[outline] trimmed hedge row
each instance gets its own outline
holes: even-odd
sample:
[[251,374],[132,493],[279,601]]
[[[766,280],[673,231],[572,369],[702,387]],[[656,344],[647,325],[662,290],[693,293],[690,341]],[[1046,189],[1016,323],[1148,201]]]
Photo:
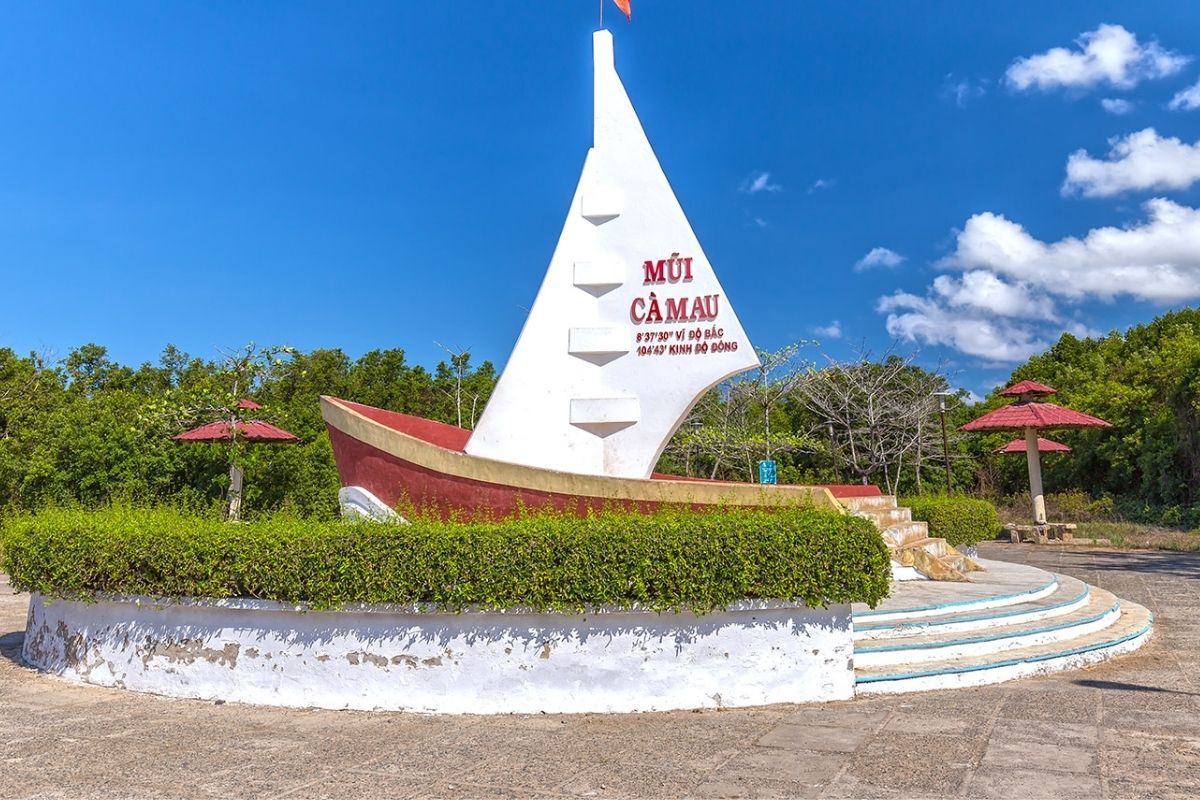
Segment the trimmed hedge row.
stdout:
[[913,520],[928,522],[931,537],[945,539],[951,546],[970,545],[984,540],[995,539],[1002,528],[995,506],[989,501],[959,496],[925,495],[900,499],[898,505],[911,508]]
[[790,599],[809,606],[860,601],[874,605],[888,593],[890,571],[887,551],[871,522],[851,516],[809,509],[699,513],[669,510],[652,515],[606,512],[587,518],[540,514],[509,521],[452,523],[420,520],[409,524],[348,523],[272,517],[237,525],[174,510],[113,507],[97,511],[53,510],[7,518],[0,529],[5,568],[15,588],[57,597],[77,598],[110,593],[157,597],[256,598],[328,608],[348,603],[429,603],[457,610],[467,606],[491,609],[525,607],[541,610],[580,610],[601,605],[706,612],[745,598]]

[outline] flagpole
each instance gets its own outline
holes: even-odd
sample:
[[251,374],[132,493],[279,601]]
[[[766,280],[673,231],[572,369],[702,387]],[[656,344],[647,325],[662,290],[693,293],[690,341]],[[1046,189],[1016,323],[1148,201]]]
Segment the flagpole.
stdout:
[[604,0],[599,0],[599,25],[600,29],[604,29],[603,20]]

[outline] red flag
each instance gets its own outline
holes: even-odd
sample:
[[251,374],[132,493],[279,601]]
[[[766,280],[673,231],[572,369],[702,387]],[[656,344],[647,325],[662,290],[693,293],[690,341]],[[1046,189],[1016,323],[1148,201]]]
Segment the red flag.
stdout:
[[616,6],[626,15],[628,20],[631,22],[632,17],[631,8],[631,0],[613,0]]

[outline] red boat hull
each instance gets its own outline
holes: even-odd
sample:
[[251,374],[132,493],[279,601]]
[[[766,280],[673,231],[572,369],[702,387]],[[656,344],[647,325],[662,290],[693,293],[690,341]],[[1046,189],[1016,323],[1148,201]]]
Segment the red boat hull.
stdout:
[[664,504],[704,507],[723,506],[754,507],[802,504],[839,508],[835,496],[879,495],[879,489],[871,486],[766,486],[657,475],[647,481],[557,472],[472,457],[462,451],[471,432],[450,425],[324,396],[321,403],[342,485],[363,487],[389,506],[435,512],[444,517],[460,514],[508,517],[527,509],[547,508],[581,514],[593,509],[616,507],[649,512]]

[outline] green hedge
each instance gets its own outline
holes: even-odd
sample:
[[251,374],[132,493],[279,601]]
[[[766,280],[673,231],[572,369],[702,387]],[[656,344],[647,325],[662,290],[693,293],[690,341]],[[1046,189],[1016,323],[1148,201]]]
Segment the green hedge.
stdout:
[[926,495],[899,499],[899,505],[911,508],[914,520],[928,522],[931,537],[944,538],[951,546],[970,545],[984,540],[995,539],[1001,530],[1001,524],[995,507],[990,501],[957,496]]
[[418,520],[410,524],[348,523],[274,517],[234,525],[173,509],[112,508],[96,511],[54,510],[7,518],[0,529],[5,568],[15,588],[69,599],[107,593],[216,598],[249,597],[329,608],[347,603],[431,603],[455,609],[529,607],[541,610],[579,610],[603,604],[705,612],[744,598],[793,599],[813,607],[861,600],[873,605],[886,596],[889,584],[889,556],[872,524],[860,518],[812,509],[694,513],[671,510],[652,515],[601,513],[585,519],[556,515],[534,515],[511,521],[451,523]]

